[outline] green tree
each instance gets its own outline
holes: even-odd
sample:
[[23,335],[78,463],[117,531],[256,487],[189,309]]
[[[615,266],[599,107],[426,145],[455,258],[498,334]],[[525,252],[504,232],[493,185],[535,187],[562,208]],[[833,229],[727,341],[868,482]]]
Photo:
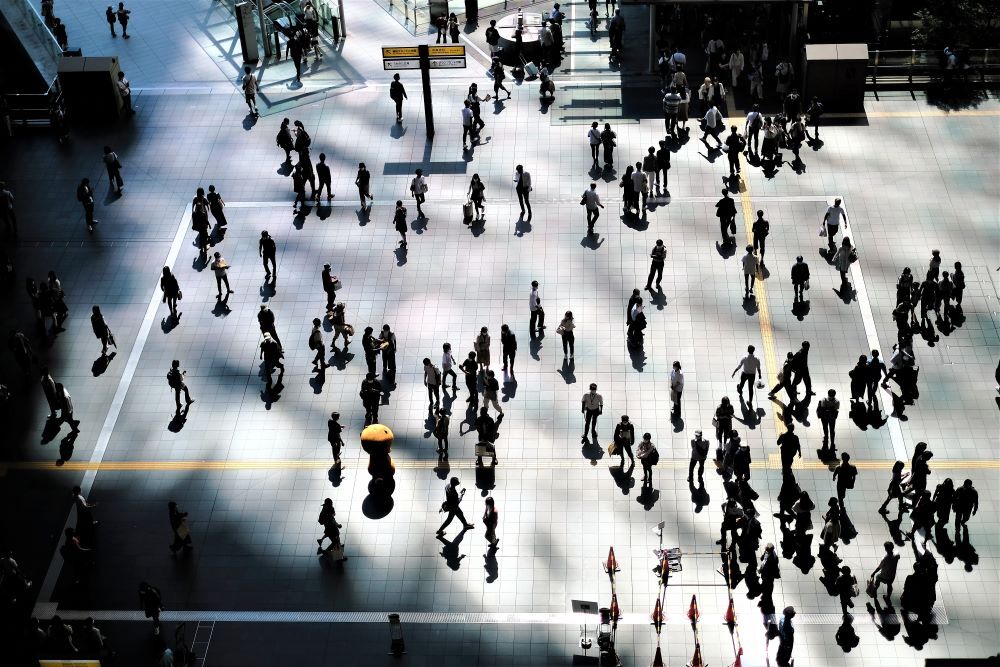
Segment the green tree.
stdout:
[[927,5],[916,11],[916,17],[920,23],[913,31],[913,40],[916,45],[932,49],[962,46],[972,48],[995,48],[1000,41],[1000,15],[994,0],[930,0]]

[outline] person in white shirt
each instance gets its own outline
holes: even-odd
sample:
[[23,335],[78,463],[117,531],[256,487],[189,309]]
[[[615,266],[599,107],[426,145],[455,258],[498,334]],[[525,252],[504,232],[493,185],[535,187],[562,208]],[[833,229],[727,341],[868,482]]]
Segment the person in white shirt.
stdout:
[[415,169],[415,176],[411,181],[410,190],[416,202],[418,217],[423,218],[424,216],[421,206],[425,201],[425,196],[428,189],[426,180],[422,174],[422,169]]
[[733,90],[737,88],[739,80],[745,65],[745,59],[741,50],[738,46],[730,56],[728,63],[724,68],[729,69],[731,76],[731,82]]
[[597,441],[596,425],[598,416],[603,412],[603,397],[597,393],[597,385],[593,383],[589,385],[589,392],[585,394],[582,399],[582,406],[581,410],[585,415],[585,426],[582,441],[583,444],[590,444],[588,437],[588,430],[593,437],[595,445]]
[[704,119],[704,132],[701,141],[707,145],[707,139],[710,134],[717,143],[717,147],[721,149],[722,142],[719,138],[719,134],[723,128],[723,120],[720,112],[715,105],[712,105],[705,114]]
[[752,403],[753,399],[754,385],[754,376],[756,375],[758,379],[762,378],[760,359],[754,355],[755,347],[751,344],[747,349],[747,354],[740,361],[730,377],[735,377],[736,371],[741,371],[741,378],[737,388],[742,400],[742,392],[744,384],[748,384],[749,388],[749,398],[748,403]]
[[670,59],[671,70],[674,71],[683,70],[686,65],[686,55],[682,52],[676,49],[675,49]]
[[752,144],[754,153],[759,153],[759,137],[760,131],[763,126],[764,117],[759,110],[759,105],[754,104],[751,111],[747,114],[744,131],[746,137],[746,151],[749,152]]
[[442,389],[447,391],[447,379],[450,374],[453,381],[453,393],[457,393],[457,373],[453,370],[453,366],[457,365],[454,357],[452,353],[452,349],[450,343],[443,343],[442,366]]
[[242,78],[242,86],[245,96],[245,100],[252,115],[259,116],[259,112],[256,105],[256,94],[259,87],[259,84],[250,66],[245,66],[244,69],[245,74]]
[[758,263],[753,246],[748,244],[746,247],[746,253],[741,260],[744,274],[745,294],[745,298],[749,298],[753,293],[753,289]]
[[676,421],[680,419],[681,415],[681,399],[684,387],[684,378],[679,361],[674,361],[672,365],[672,370],[669,377],[670,387],[670,394],[672,405],[671,420]]
[[834,238],[839,229],[842,220],[846,221],[846,211],[841,207],[842,200],[838,197],[832,206],[829,207],[824,216],[824,222],[826,226],[828,245],[832,254],[836,249]]
[[591,183],[590,188],[583,193],[582,198],[582,202],[585,206],[587,215],[588,236],[593,235],[594,231],[594,226],[600,214],[599,209],[604,207],[596,190],[596,183]]
[[599,126],[597,122],[593,122],[588,132],[587,136],[589,143],[594,167],[598,166],[599,149],[602,142],[600,130],[598,128]]
[[645,212],[647,209],[647,204],[649,188],[649,180],[645,172],[643,172],[641,162],[637,162],[631,177],[634,192],[637,198],[641,196],[641,211]]
[[530,315],[529,324],[529,332],[531,337],[535,337],[537,331],[545,330],[544,322],[545,314],[540,304],[539,283],[536,281],[532,281],[529,299],[529,311]]
[[468,149],[467,139],[473,132],[473,121],[474,115],[469,100],[464,100],[464,107],[461,111],[462,127],[463,149]]

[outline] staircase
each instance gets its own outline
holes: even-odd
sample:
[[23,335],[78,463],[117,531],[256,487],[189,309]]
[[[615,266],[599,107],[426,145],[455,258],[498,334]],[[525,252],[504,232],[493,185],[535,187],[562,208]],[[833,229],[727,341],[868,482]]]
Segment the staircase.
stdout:
[[3,60],[5,87],[8,92],[41,93],[47,91],[56,78],[59,63],[63,56],[61,49],[35,9],[27,0],[3,0],[0,4],[0,56]]

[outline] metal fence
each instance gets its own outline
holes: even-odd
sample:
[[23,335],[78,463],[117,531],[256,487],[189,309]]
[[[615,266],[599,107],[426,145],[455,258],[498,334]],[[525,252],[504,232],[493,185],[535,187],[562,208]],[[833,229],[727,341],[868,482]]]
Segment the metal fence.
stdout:
[[[898,85],[904,83],[911,87],[924,84],[945,76],[946,57],[943,50],[877,50],[869,50],[867,76],[872,87],[883,85]],[[959,52],[957,67],[950,71],[952,76],[960,77],[971,83],[986,84],[1000,80],[1000,60],[995,49],[970,49]]]

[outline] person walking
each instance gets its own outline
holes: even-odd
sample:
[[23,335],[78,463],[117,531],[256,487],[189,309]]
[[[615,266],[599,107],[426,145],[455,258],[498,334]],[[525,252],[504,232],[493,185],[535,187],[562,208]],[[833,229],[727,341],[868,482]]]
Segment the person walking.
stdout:
[[808,287],[808,283],[810,275],[808,264],[803,261],[803,257],[799,255],[791,269],[791,279],[793,286],[794,293],[793,302],[798,303],[804,301],[804,292]]
[[261,237],[258,245],[259,255],[262,259],[263,266],[265,270],[265,282],[269,280],[273,274],[276,280],[276,243],[270,235],[268,230],[261,231]]
[[327,263],[321,272],[321,284],[326,296],[326,310],[329,311],[333,309],[336,299],[336,292],[340,282],[338,277],[333,274],[331,265]]
[[48,420],[55,420],[57,417],[57,410],[60,406],[57,391],[57,384],[52,377],[48,367],[43,366],[40,370],[40,383],[49,408],[49,413]]
[[85,221],[88,232],[93,232],[95,225],[100,221],[94,218],[94,207],[95,205],[94,192],[90,185],[89,178],[83,178],[78,186],[76,195],[83,207],[85,215]]
[[168,517],[173,537],[173,541],[169,547],[170,551],[176,555],[180,550],[187,554],[194,548],[189,526],[187,522],[188,513],[180,510],[176,502],[168,501]]
[[853,489],[856,483],[858,472],[857,467],[850,463],[850,455],[845,452],[841,454],[841,463],[833,470],[833,479],[836,483],[837,497],[840,504],[841,511],[845,513],[845,499],[847,490]]
[[340,424],[340,413],[335,411],[331,413],[328,423],[328,443],[330,444],[335,466],[341,466],[341,455],[344,444],[342,436],[344,426]]
[[[467,194],[468,197],[473,206],[475,219],[480,219],[483,215],[485,208],[484,200],[485,198],[485,186],[478,173],[474,173],[471,180]],[[472,219],[464,219],[463,224],[471,224]]]
[[492,67],[494,83],[494,97],[498,102],[502,100],[499,95],[499,91],[502,90],[507,93],[507,97],[504,99],[511,99],[511,91],[504,86],[503,83],[506,78],[506,73],[504,69],[502,61],[498,58],[494,58],[492,61]]
[[112,333],[104,318],[99,306],[95,305],[92,309],[91,322],[93,331],[95,335],[102,343],[102,357],[107,356],[108,344],[117,347]]
[[845,565],[841,567],[839,576],[835,580],[834,587],[839,597],[843,616],[847,617],[849,613],[848,608],[854,608],[853,597],[857,596],[859,592],[856,578],[852,573],[850,567]]
[[679,421],[681,418],[681,401],[684,389],[684,376],[681,369],[681,365],[679,361],[672,362],[672,370],[669,377],[670,397],[672,405],[671,417],[671,421]]
[[447,380],[449,376],[452,378],[453,384],[452,388],[453,392],[457,394],[457,375],[453,368],[458,365],[453,355],[451,344],[446,342],[443,344],[442,365],[442,389],[447,392]]
[[490,349],[491,339],[489,335],[487,327],[482,327],[474,342],[474,349],[478,366],[480,373],[489,370],[490,362]]
[[217,299],[222,299],[222,286],[224,282],[228,294],[234,293],[230,286],[227,273],[230,266],[226,260],[222,256],[220,252],[214,252],[214,260],[210,266],[214,274],[217,285]]
[[6,226],[8,232],[14,237],[18,237],[18,231],[16,214],[14,206],[14,196],[4,181],[0,181],[0,218]]
[[[318,519],[318,523],[322,524],[324,531],[323,535],[317,540],[318,547],[317,550],[317,555],[329,555],[333,552],[336,552],[338,556],[337,561],[342,562],[348,559],[343,553],[343,547],[339,529],[343,527],[336,519],[335,509],[330,498],[326,498],[323,503]],[[330,544],[324,550],[323,546],[323,541],[329,538]]]
[[594,235],[594,226],[600,215],[600,209],[605,207],[601,202],[599,195],[596,191],[597,184],[592,182],[589,189],[584,192],[581,199],[581,203],[585,206],[586,212],[588,236]]
[[836,450],[835,433],[836,421],[839,415],[840,403],[836,396],[836,391],[830,388],[826,397],[819,401],[816,412],[821,422],[823,429],[823,434],[822,452],[827,456],[832,455]]
[[434,366],[429,358],[423,358],[423,368],[424,384],[427,388],[429,400],[429,408],[440,405],[440,397],[441,371],[435,366]]
[[539,285],[538,281],[531,281],[531,290],[529,298],[529,333],[533,339],[538,331],[539,332],[545,329],[544,322],[545,315],[540,303]]
[[74,419],[74,407],[71,395],[61,382],[55,384],[57,406],[60,408],[60,420],[70,425],[73,432],[78,434],[80,421]]
[[365,410],[365,426],[378,422],[378,414],[382,393],[379,383],[374,372],[368,372],[365,378],[362,382],[359,394]]
[[662,239],[657,239],[653,248],[650,253],[651,261],[650,268],[645,289],[652,292],[652,283],[655,276],[656,279],[656,288],[660,288],[667,251]]
[[624,469],[624,463],[626,454],[630,461],[630,468],[634,466],[635,460],[632,451],[632,446],[635,440],[634,426],[629,420],[628,415],[622,415],[620,423],[616,425],[613,436],[613,440],[615,447],[615,451],[620,457],[620,461],[619,468]]
[[465,494],[465,489],[457,490],[460,482],[457,477],[452,477],[446,486],[445,491],[445,499],[441,506],[440,512],[447,512],[447,517],[436,532],[438,536],[443,535],[446,529],[453,519],[457,517],[461,522],[463,526],[463,532],[474,527],[474,524],[468,522],[460,506],[460,504]]
[[856,251],[852,246],[849,238],[845,236],[842,240],[841,245],[836,251],[831,260],[840,275],[842,287],[848,285],[847,273],[850,269],[851,265],[857,258]]
[[[503,363],[501,371],[505,373],[509,372],[510,377],[514,378],[514,365],[517,348],[517,343],[515,335],[507,324],[502,324],[501,329],[502,363]],[[451,372],[454,377],[454,371]],[[453,379],[453,387],[455,381]]]
[[841,205],[842,199],[836,198],[833,205],[829,206],[823,217],[829,250],[832,255],[836,249],[834,239],[840,228],[841,222],[847,223],[846,210]]
[[272,336],[269,332],[264,332],[262,341],[260,345],[260,353],[259,357],[263,362],[267,391],[270,391],[274,385],[273,380],[273,373],[275,368],[280,369],[277,385],[281,386],[284,373],[284,366],[281,361],[282,353],[280,345]]
[[448,459],[448,439],[450,424],[450,418],[447,411],[439,408],[434,413],[434,419],[433,434],[438,441],[437,452],[440,458]]
[[474,127],[473,122],[474,116],[470,102],[467,98],[463,103],[463,107],[461,111],[462,131],[463,149],[468,150],[468,145],[467,141],[471,135],[474,143],[475,142]]
[[884,543],[885,554],[876,569],[872,573],[868,585],[868,594],[872,597],[877,599],[878,590],[879,584],[885,584],[886,592],[883,598],[887,605],[891,607],[891,597],[898,564],[900,558],[899,554],[894,552],[894,544],[891,540]]
[[562,345],[564,353],[564,358],[568,356],[573,359],[575,350],[575,322],[571,311],[566,311],[564,317],[557,328],[557,333],[562,337]]
[[597,169],[599,160],[600,148],[602,143],[601,132],[599,129],[599,125],[596,121],[591,124],[591,128],[588,130],[587,137],[590,149],[592,160],[592,167]]
[[766,239],[770,231],[770,226],[769,221],[764,218],[764,212],[761,210],[757,210],[757,218],[752,225],[753,245],[754,250],[759,253],[760,265],[761,270],[765,267],[764,256],[766,249]]
[[744,298],[752,298],[754,285],[758,268],[758,260],[755,254],[753,245],[748,244],[746,247],[746,252],[741,261],[744,277],[745,293]]
[[97,503],[89,503],[82,493],[81,487],[77,485],[72,488],[71,493],[76,510],[77,518],[75,532],[86,538],[92,534],[94,529],[99,525],[99,521],[95,520],[92,511],[97,505]]
[[704,129],[701,141],[708,147],[707,137],[711,136],[717,143],[717,148],[721,148],[723,144],[718,135],[724,130],[724,120],[721,113],[713,103],[708,109],[704,116],[703,121]]
[[786,358],[778,375],[778,382],[769,392],[767,396],[768,400],[774,400],[778,391],[785,389],[789,398],[789,406],[794,407],[797,402],[797,397],[792,388],[792,377],[794,373],[794,353],[788,351]]
[[894,499],[898,500],[898,512],[901,517],[905,504],[905,499],[903,491],[903,483],[906,476],[903,472],[905,465],[902,461],[897,461],[892,465],[890,482],[887,488],[887,495],[883,503],[877,511],[881,514],[888,514],[887,505]]
[[666,91],[662,99],[662,103],[664,118],[665,133],[673,139],[677,138],[678,119],[679,109],[682,101],[682,97],[676,86],[670,86]]
[[729,195],[728,189],[723,189],[721,193],[723,197],[716,202],[716,214],[720,222],[720,229],[722,240],[722,245],[725,246],[731,243],[735,243],[735,237],[729,236],[730,231],[735,235],[736,231],[735,220],[737,212],[735,202]]
[[294,140],[289,127],[290,123],[290,119],[284,118],[281,123],[279,130],[276,136],[276,145],[286,152],[285,163],[290,163],[291,153],[294,148]]
[[401,123],[403,119],[402,112],[403,100],[408,98],[407,94],[403,85],[400,80],[400,75],[396,72],[390,85],[389,94],[395,105],[396,121],[397,124]]
[[[417,212],[418,218],[425,218],[422,206],[426,199],[426,194],[428,190],[428,185],[422,169],[416,169],[414,178],[412,179],[409,187],[410,191],[416,202]],[[397,207],[401,206],[401,202],[398,202]]]
[[613,132],[609,123],[605,123],[604,130],[600,133],[601,143],[603,150],[603,166],[604,170],[609,170],[613,168],[613,152],[616,145],[617,134]]
[[139,604],[140,609],[144,612],[145,617],[152,620],[154,636],[159,636],[161,627],[160,624],[160,614],[163,608],[161,591],[156,587],[151,585],[145,581],[141,581],[138,588]]
[[314,351],[315,355],[312,361],[313,367],[313,372],[322,372],[329,365],[326,360],[326,347],[323,339],[321,326],[322,322],[319,318],[312,319],[312,329],[308,341],[309,349]]
[[484,513],[482,519],[485,529],[485,539],[489,545],[488,552],[483,556],[488,558],[490,554],[496,552],[500,540],[496,535],[496,529],[498,525],[498,513],[495,507],[495,502],[492,496],[488,496],[485,501]]
[[314,196],[316,201],[320,201],[324,187],[326,188],[328,202],[332,200],[335,196],[332,192],[332,176],[330,168],[326,161],[326,154],[321,152],[319,156],[319,161],[316,165],[316,173],[318,180],[318,187],[315,192]]
[[598,416],[603,413],[603,397],[597,393],[597,384],[592,382],[589,386],[589,392],[583,395],[581,411],[585,416],[584,432],[582,438],[582,444],[590,444],[588,437],[588,431],[593,437],[594,444],[597,444],[597,435],[596,428]]
[[228,224],[224,211],[225,206],[225,202],[222,197],[217,191],[215,185],[210,185],[206,197],[209,204],[209,210],[216,222],[216,226],[220,233],[226,229]]
[[186,371],[181,371],[179,365],[179,360],[174,359],[171,364],[171,368],[166,375],[167,379],[168,385],[174,392],[175,396],[176,412],[180,413],[181,409],[180,394],[184,392],[186,405],[189,405],[195,402],[191,397],[185,382]]
[[873,349],[866,365],[865,379],[867,391],[867,405],[871,408],[877,404],[877,398],[878,386],[883,377],[888,374],[887,368],[880,358],[879,351]]
[[527,209],[527,220],[532,220],[532,213],[530,199],[530,193],[532,189],[530,173],[524,170],[524,166],[519,164],[515,168],[515,172],[513,178],[515,189],[520,207],[522,218]]
[[729,176],[732,177],[741,172],[740,155],[746,146],[746,142],[742,136],[738,133],[738,127],[732,124],[730,134],[725,141],[729,171]]
[[[398,245],[403,249],[407,248],[407,242],[406,238],[407,228],[407,210],[401,200],[397,200],[395,206],[393,223],[396,231],[400,234],[401,240]],[[418,204],[418,218],[423,216],[419,209],[419,202]]]
[[650,184],[645,172],[642,169],[643,166],[641,162],[636,162],[635,167],[631,174],[633,195],[633,202],[637,212],[641,212],[644,217],[647,210],[648,195]]
[[123,2],[119,2],[116,13],[116,17],[122,29],[122,37],[127,40],[130,37],[127,33],[127,28],[130,18],[131,11],[125,8]]
[[496,379],[495,374],[492,370],[488,370],[485,375],[484,382],[484,388],[483,405],[484,409],[491,404],[501,417],[504,413],[499,403],[499,381]]
[[782,470],[786,472],[790,472],[796,456],[801,460],[802,456],[801,444],[798,436],[795,432],[794,424],[790,423],[786,425],[786,430],[777,437],[776,443],[778,447],[781,461]]
[[651,439],[651,433],[644,433],[636,452],[636,456],[639,460],[643,470],[643,478],[642,485],[646,487],[652,487],[653,480],[652,475],[652,468],[658,463],[659,457],[659,453]]
[[106,8],[106,20],[109,25],[112,38],[117,38],[117,34],[115,30],[115,24],[117,20],[116,14],[111,5]]
[[27,336],[23,333],[12,329],[9,334],[7,344],[15,360],[25,379],[29,376],[31,368],[33,362],[38,361],[32,345]]
[[778,627],[778,631],[779,647],[776,656],[776,664],[780,667],[788,667],[793,664],[791,660],[794,643],[794,629],[792,620],[796,614],[795,608],[789,606],[784,609],[782,617],[779,622]]
[[800,383],[805,382],[805,391],[807,395],[816,395],[812,390],[811,379],[808,366],[808,356],[811,344],[807,341],[803,341],[799,350],[794,353],[793,358],[793,367],[795,378],[792,384],[792,388],[797,388]]
[[[363,211],[370,207],[374,203],[374,199],[370,191],[370,183],[371,175],[366,166],[362,161],[359,165],[355,183],[358,189],[360,202]],[[369,203],[366,209],[366,199],[368,199]]]
[[177,310],[177,302],[181,299],[182,295],[178,282],[175,276],[168,267],[164,266],[162,272],[160,283],[160,287],[163,294],[162,301],[167,304],[170,314],[175,318],[179,319],[179,314]]
[[694,436],[690,443],[691,449],[690,455],[689,470],[687,478],[687,482],[692,482],[696,465],[698,468],[698,479],[700,484],[703,480],[703,473],[709,450],[709,441],[703,438],[703,431],[699,429],[695,431]]
[[716,437],[719,443],[717,454],[717,459],[721,460],[723,457],[718,454],[724,450],[726,444],[732,433],[732,424],[735,414],[734,407],[727,396],[723,396],[715,411],[713,422],[716,428]]
[[938,484],[932,496],[932,501],[934,505],[937,519],[936,523],[940,528],[945,529],[950,521],[955,492],[954,484],[951,478],[946,478],[942,483]]
[[103,151],[103,160],[105,164],[109,179],[109,184],[116,188],[116,193],[120,196],[123,192],[123,188],[124,182],[121,175],[121,164],[117,155],[109,146],[105,145]]
[[642,164],[642,170],[646,178],[648,189],[659,188],[659,171],[655,147],[651,146],[647,148],[647,154],[643,157]]
[[256,103],[256,95],[259,88],[259,83],[256,77],[253,73],[251,66],[248,65],[244,67],[244,74],[242,78],[242,88],[244,92],[245,100],[250,113],[254,117],[259,117],[259,112]]
[[662,172],[663,184],[662,195],[666,197],[670,197],[670,193],[668,187],[668,173],[671,166],[670,150],[666,145],[666,141],[659,141],[659,148],[656,152],[656,177],[658,182],[659,176]]
[[779,557],[775,550],[774,544],[768,543],[760,557],[760,563],[758,569],[760,581],[761,600],[758,604],[764,614],[774,613],[773,592],[775,580],[780,577],[780,568]]
[[978,513],[979,503],[978,492],[974,487],[971,479],[966,479],[961,487],[956,489],[954,497],[953,506],[955,513],[955,528],[957,533],[959,529],[966,527],[967,531],[967,523],[971,517]]
[[808,139],[808,124],[812,124],[813,128],[813,135],[812,139],[815,141],[819,141],[818,126],[820,117],[823,115],[824,110],[824,106],[815,95],[812,99],[810,104],[806,111],[808,122],[805,132]]

